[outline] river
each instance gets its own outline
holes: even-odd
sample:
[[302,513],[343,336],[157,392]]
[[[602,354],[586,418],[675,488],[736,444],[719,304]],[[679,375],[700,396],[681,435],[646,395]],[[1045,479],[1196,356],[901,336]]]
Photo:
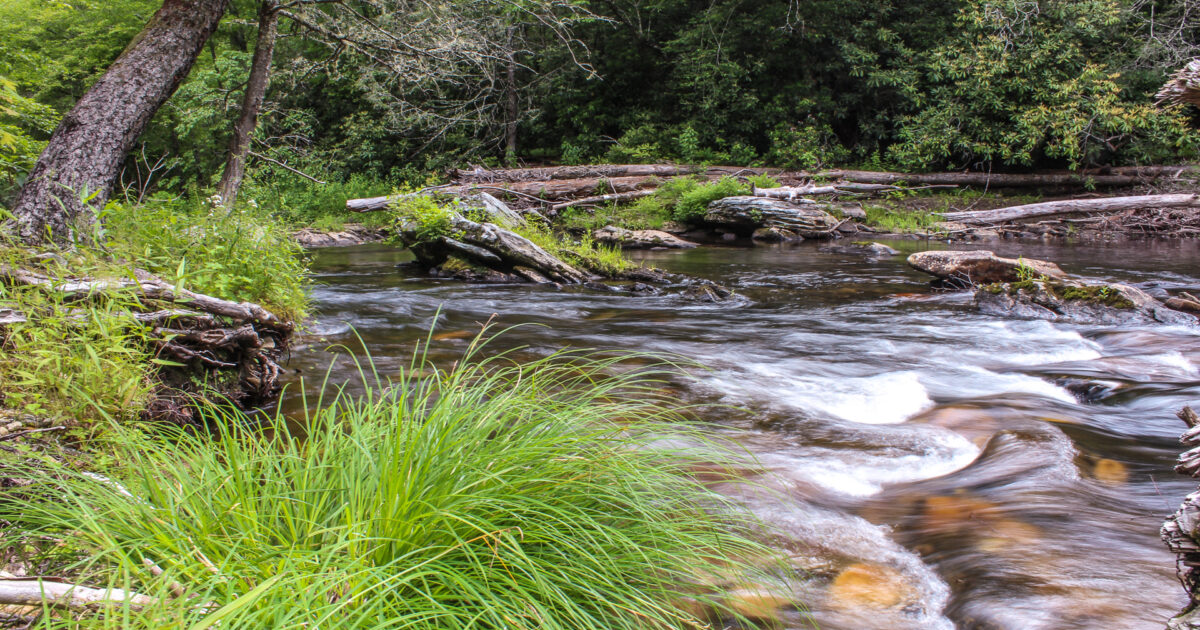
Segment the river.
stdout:
[[[716,404],[704,416],[753,454],[761,464],[756,480],[773,492],[739,490],[741,500],[784,534],[784,548],[800,572],[794,589],[809,611],[782,611],[779,627],[836,629],[1157,629],[1186,602],[1157,529],[1195,484],[1171,472],[1183,426],[1174,414],[1183,405],[1200,403],[1200,330],[1161,326],[1110,327],[995,318],[974,311],[969,294],[932,292],[927,277],[906,267],[903,256],[875,260],[828,252],[809,242],[793,246],[717,247],[637,254],[646,264],[714,280],[740,293],[734,301],[707,305],[671,296],[634,297],[540,286],[471,285],[428,278],[398,266],[409,254],[380,244],[314,251],[316,321],[289,364],[292,378],[319,379],[331,362],[334,382],[354,380],[354,363],[327,346],[367,347],[382,375],[400,369],[440,315],[431,352],[437,360],[459,355],[483,321],[522,325],[499,338],[500,347],[529,346],[529,353],[546,354],[564,346],[674,353],[703,364],[677,386],[681,401]],[[993,243],[990,248],[1003,255],[1053,260],[1069,273],[1097,279],[1127,281],[1152,291],[1174,286],[1200,290],[1200,242],[1148,242],[1072,245]],[[903,254],[946,244],[893,240]],[[283,401],[286,409],[299,405],[294,385]]]

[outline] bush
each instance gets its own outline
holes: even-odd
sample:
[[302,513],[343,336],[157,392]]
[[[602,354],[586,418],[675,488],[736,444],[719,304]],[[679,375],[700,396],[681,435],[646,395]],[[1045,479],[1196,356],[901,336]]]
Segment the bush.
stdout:
[[703,216],[709,203],[716,200],[731,196],[746,195],[751,192],[748,186],[731,177],[726,176],[716,181],[691,187],[679,194],[673,213],[675,220],[683,222],[693,221]]
[[399,223],[413,225],[412,232],[418,242],[429,242],[452,234],[452,210],[441,204],[432,195],[417,195],[400,191],[399,195],[389,206],[393,219]]
[[[277,413],[262,424],[216,409],[209,416],[218,433],[210,437],[181,432],[154,439],[117,428],[113,447],[123,467],[108,480],[62,466],[20,472],[38,481],[8,499],[7,514],[22,515],[12,531],[33,539],[61,540],[80,554],[72,570],[96,583],[119,585],[159,598],[157,606],[43,621],[44,627],[207,627],[219,620],[224,628],[471,628],[626,629],[698,627],[702,622],[683,610],[689,601],[736,619],[710,584],[715,579],[762,584],[768,578],[751,563],[776,556],[754,540],[756,525],[741,509],[707,489],[691,475],[696,465],[712,470],[713,452],[665,447],[700,439],[654,401],[655,373],[604,377],[621,360],[574,354],[514,366],[501,359],[471,362],[445,373],[417,361],[394,382],[358,400],[334,391],[326,405],[306,412],[304,440],[288,435],[289,421]],[[190,598],[173,597],[173,584],[188,590]],[[158,577],[146,568],[147,561],[164,570]]]

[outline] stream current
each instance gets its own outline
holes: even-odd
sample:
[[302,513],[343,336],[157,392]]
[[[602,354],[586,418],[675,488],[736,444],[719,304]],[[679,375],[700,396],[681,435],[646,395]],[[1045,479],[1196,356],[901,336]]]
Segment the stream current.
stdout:
[[[907,268],[903,256],[879,259],[824,252],[814,242],[791,246],[727,247],[634,254],[649,265],[713,280],[740,293],[734,301],[706,305],[670,295],[637,297],[531,285],[476,285],[433,279],[401,266],[409,254],[380,244],[314,252],[316,322],[288,364],[294,380],[318,381],[331,364],[334,383],[357,379],[353,361],[328,349],[336,344],[360,348],[358,334],[384,376],[407,366],[416,345],[439,317],[431,353],[439,363],[457,359],[485,320],[522,325],[492,342],[543,356],[566,346],[679,354],[704,366],[678,382],[678,397],[687,403],[714,403],[703,417],[758,458],[755,481],[772,491],[739,491],[738,498],[783,533],[782,546],[802,575],[793,587],[808,611],[782,611],[779,627],[839,630],[898,629],[1158,629],[1186,602],[1173,563],[1158,537],[1158,525],[1196,484],[1171,472],[1183,426],[1174,414],[1183,404],[1200,404],[1200,331],[1168,326],[1111,327],[996,318],[975,312],[969,293],[937,293],[929,288],[929,277]],[[1168,288],[1200,289],[1200,242],[1073,245],[989,243],[997,254],[1053,260],[1069,273],[1088,278],[1129,282],[1153,292]],[[897,240],[889,243],[906,254],[943,244]],[[290,387],[282,405],[298,409],[298,388]]]

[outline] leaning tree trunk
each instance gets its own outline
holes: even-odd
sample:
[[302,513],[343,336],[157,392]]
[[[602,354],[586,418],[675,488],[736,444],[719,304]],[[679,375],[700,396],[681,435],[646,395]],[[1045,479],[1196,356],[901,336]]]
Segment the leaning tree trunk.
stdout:
[[225,166],[219,186],[219,192],[226,207],[232,208],[244,177],[247,156],[251,140],[270,79],[270,70],[276,38],[278,18],[278,7],[273,0],[263,0],[259,10],[258,33],[249,78],[242,102],[240,115],[234,126]]
[[104,204],[119,174],[121,163],[160,106],[167,100],[186,77],[203,46],[220,21],[230,0],[164,0],[163,5],[126,49],[58,125],[15,202],[11,229],[26,243],[38,244],[51,240],[60,244],[70,241],[74,229],[88,228],[95,220],[95,207]]

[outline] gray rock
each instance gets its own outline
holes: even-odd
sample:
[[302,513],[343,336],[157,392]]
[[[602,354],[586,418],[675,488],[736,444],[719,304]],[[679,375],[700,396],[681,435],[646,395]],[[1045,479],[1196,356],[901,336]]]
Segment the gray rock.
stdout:
[[756,229],[753,233],[752,238],[757,241],[773,243],[788,242],[796,242],[804,239],[794,232],[783,228],[775,227],[764,227]]
[[1140,289],[1125,284],[1093,285],[1076,282],[1031,281],[1016,283],[999,283],[981,287],[975,291],[975,304],[983,312],[992,315],[1083,323],[1108,324],[1135,324],[1158,323],[1181,325],[1197,325],[1197,316],[1173,310]]
[[808,200],[799,199],[794,201],[754,196],[733,196],[714,201],[708,207],[702,221],[708,224],[728,226],[750,233],[759,228],[778,228],[790,231],[804,238],[833,238],[833,232],[839,221],[825,209],[829,206]]
[[342,230],[330,232],[321,231],[310,228],[304,228],[293,233],[292,237],[303,247],[309,248],[326,247],[345,247],[383,240],[386,236],[386,231],[368,228],[360,225],[349,224],[344,226]]
[[664,231],[652,230],[630,230],[609,225],[594,231],[592,236],[598,242],[618,245],[625,249],[651,249],[655,248],[678,249],[695,248],[697,244],[682,239]]
[[1022,274],[1029,273],[1033,278],[1066,279],[1066,274],[1056,264],[1042,260],[1002,258],[987,250],[965,251],[948,250],[940,251],[931,250],[910,255],[906,261],[912,268],[935,276],[940,279],[962,286],[980,285],[1001,282],[1013,282],[1024,279]]

